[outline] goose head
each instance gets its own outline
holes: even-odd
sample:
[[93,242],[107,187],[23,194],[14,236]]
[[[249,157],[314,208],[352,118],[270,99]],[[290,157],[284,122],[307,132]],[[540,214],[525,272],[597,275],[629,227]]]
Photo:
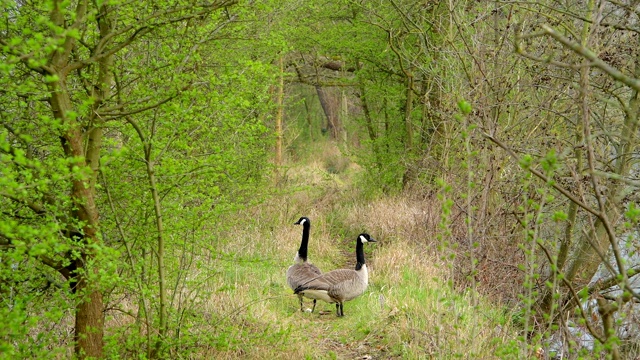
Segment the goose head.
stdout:
[[358,237],[358,242],[362,243],[363,244],[369,242],[376,242],[376,240],[372,238],[369,234],[365,233],[361,233]]

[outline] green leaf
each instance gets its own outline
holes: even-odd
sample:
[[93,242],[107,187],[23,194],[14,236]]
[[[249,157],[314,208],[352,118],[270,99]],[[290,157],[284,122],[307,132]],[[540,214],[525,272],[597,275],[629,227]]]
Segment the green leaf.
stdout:
[[526,169],[530,168],[533,162],[533,158],[531,155],[527,154],[526,154],[519,160],[519,164],[522,168]]
[[462,114],[467,115],[471,113],[472,109],[471,105],[466,101],[464,100],[459,100],[457,104],[459,109],[462,113]]
[[565,212],[561,211],[555,211],[552,217],[553,221],[559,222],[557,221],[565,221],[568,219],[568,215]]

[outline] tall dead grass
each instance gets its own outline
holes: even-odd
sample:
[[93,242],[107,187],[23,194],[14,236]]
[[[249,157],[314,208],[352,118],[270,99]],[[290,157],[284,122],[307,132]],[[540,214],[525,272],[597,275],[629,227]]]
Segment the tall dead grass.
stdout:
[[424,245],[435,241],[439,210],[438,204],[421,201],[401,195],[390,197],[385,197],[363,204],[356,205],[347,214],[347,223],[356,224],[382,239],[405,239],[412,243]]

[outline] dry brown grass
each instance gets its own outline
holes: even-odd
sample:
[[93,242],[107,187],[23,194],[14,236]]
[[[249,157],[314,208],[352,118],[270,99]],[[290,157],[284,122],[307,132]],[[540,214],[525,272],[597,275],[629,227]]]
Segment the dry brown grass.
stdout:
[[[441,218],[441,202],[434,196],[420,198],[411,192],[399,195],[384,197],[352,207],[347,213],[345,222],[349,224],[357,224],[358,231],[367,231],[377,239],[382,240],[381,248],[400,239],[412,245],[416,252],[431,259],[449,258],[442,266],[450,269],[448,274],[461,289],[471,285],[468,275],[471,270],[470,266],[471,262],[464,218],[459,209],[455,209],[449,225],[453,235],[439,239],[438,235]],[[512,235],[512,230],[506,227],[501,229],[494,228],[490,231],[501,235],[476,239],[481,244],[473,253],[478,262],[476,267],[477,275],[473,280],[478,290],[498,302],[516,303],[522,288],[523,272],[518,269],[517,265],[523,263],[523,252],[519,249],[517,239],[518,234]],[[449,243],[447,247],[438,249],[443,240]],[[493,219],[490,221],[506,223],[506,219]]]
[[369,203],[356,206],[347,214],[347,222],[360,226],[381,239],[387,239],[402,238],[414,243],[426,244],[435,242],[435,231],[437,227],[439,210],[437,204],[420,201],[404,196],[392,196],[378,199]]

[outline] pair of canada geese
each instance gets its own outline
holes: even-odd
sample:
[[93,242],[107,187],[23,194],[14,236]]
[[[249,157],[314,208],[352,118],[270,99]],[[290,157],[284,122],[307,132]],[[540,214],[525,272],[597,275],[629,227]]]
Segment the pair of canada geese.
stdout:
[[371,236],[365,233],[358,235],[356,242],[356,263],[355,270],[347,269],[334,270],[323,274],[316,266],[307,261],[308,243],[311,223],[307,217],[301,217],[294,225],[303,225],[302,242],[294,260],[295,264],[289,267],[286,274],[288,284],[299,299],[301,308],[303,312],[303,297],[313,299],[312,313],[315,309],[317,299],[322,300],[328,303],[335,303],[338,317],[344,316],[343,303],[359,296],[365,291],[368,285],[368,274],[364,256],[363,244],[369,242],[376,242]]

